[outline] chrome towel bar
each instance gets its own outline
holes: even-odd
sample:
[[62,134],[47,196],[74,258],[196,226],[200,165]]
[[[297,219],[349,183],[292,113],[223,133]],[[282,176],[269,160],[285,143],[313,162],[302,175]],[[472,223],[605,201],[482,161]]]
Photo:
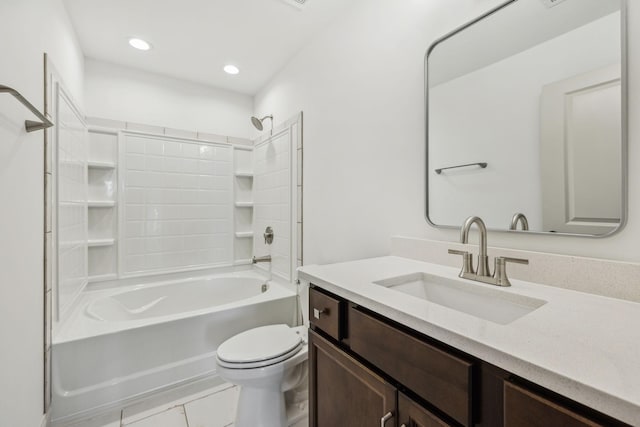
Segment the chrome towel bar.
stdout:
[[478,166],[481,168],[486,168],[488,164],[489,163],[483,162],[479,162],[475,163],[472,163],[454,166],[447,167],[435,169],[436,174],[441,174],[443,170],[473,166]]
[[36,116],[42,121],[40,122],[29,120],[25,120],[25,128],[27,132],[31,132],[40,130],[48,128],[54,124],[48,119],[36,108],[25,98],[17,91],[10,87],[4,85],[0,85],[0,93],[9,93],[19,101],[26,107]]

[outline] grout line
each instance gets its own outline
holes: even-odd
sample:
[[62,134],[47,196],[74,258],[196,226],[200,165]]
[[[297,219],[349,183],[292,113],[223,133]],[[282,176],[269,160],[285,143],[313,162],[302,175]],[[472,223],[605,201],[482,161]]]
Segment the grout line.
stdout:
[[186,407],[183,403],[183,405],[181,405],[183,410],[183,414],[185,419],[186,427],[189,427],[189,423],[186,410]]
[[[152,413],[147,416],[137,419],[129,424],[130,425],[134,424],[147,419],[158,415],[172,410],[184,405],[180,404],[176,404],[176,405],[166,408],[162,405],[157,406],[159,407],[149,409],[148,412],[149,411],[163,407],[163,409],[156,412]],[[121,427],[123,427],[123,426],[124,418],[123,420],[124,415],[123,413],[125,408],[124,408],[121,413]]]
[[185,419],[187,426],[187,427],[191,426],[189,424],[189,422],[188,416],[186,408],[186,404],[183,405],[184,409],[184,413]]

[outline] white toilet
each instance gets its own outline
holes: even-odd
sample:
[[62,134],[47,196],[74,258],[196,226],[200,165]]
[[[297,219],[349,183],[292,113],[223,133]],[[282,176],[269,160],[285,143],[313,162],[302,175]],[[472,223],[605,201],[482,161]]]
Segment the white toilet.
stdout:
[[221,378],[240,387],[235,427],[287,427],[284,393],[300,384],[306,377],[306,361],[308,356],[307,331],[305,326],[293,327],[283,324],[278,324],[251,329],[234,336],[223,343],[218,347],[216,359],[217,371]]

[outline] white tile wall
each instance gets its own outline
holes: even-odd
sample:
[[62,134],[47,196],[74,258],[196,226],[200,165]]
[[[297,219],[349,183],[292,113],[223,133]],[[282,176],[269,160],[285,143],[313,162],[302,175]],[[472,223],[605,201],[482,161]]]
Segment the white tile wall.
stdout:
[[[261,256],[270,253],[272,258],[272,272],[288,280],[292,280],[292,274],[291,261],[292,257],[291,230],[293,219],[291,213],[291,190],[292,186],[291,165],[291,133],[287,131],[256,145],[254,153],[254,255]],[[274,231],[274,240],[271,247],[265,245],[262,235],[267,226],[271,226]]]
[[58,250],[58,277],[56,282],[55,297],[58,313],[62,313],[71,303],[87,283],[87,142],[88,138],[87,129],[77,111],[70,100],[58,88],[58,108],[56,120],[57,136],[57,187],[58,210],[57,216],[58,226],[57,234]]
[[123,273],[128,274],[181,269],[203,266],[229,265],[233,262],[232,147],[171,138],[124,134],[120,168],[124,178],[124,190],[121,195],[121,248]]
[[91,160],[96,162],[113,163],[117,163],[117,144],[114,143],[115,136],[113,132],[103,132],[92,130],[89,135],[89,151]]

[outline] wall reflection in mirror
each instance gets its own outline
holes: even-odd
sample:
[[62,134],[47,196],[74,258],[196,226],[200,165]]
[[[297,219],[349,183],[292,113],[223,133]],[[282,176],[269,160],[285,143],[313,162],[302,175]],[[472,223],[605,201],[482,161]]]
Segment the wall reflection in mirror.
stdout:
[[450,34],[432,45],[427,56],[427,218],[434,225],[459,227],[469,215],[481,216],[492,229],[523,229],[512,225],[515,214],[523,214],[530,232],[551,232],[602,236],[612,233],[624,224],[626,167],[624,49],[624,5],[622,0],[516,0],[507,3],[492,13]]

